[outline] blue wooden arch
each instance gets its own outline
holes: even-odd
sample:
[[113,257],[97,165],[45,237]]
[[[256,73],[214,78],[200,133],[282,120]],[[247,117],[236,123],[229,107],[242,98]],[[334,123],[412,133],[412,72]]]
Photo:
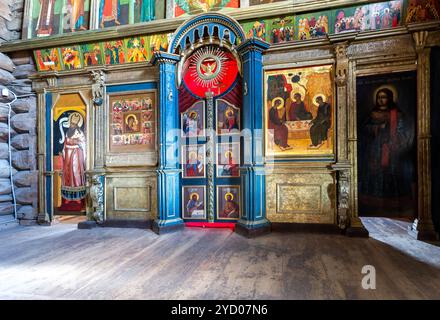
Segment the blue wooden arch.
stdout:
[[223,42],[228,42],[233,46],[238,46],[246,40],[246,36],[244,31],[240,24],[234,19],[221,13],[203,13],[188,20],[177,29],[170,44],[168,51],[170,53],[178,54],[183,51],[186,47],[194,45],[202,39],[211,39],[216,38]]

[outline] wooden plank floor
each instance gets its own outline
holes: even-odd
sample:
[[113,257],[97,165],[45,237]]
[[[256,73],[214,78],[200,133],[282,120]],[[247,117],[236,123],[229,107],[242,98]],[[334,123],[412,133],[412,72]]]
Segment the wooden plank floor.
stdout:
[[[49,227],[16,227],[0,231],[0,299],[7,299],[422,299],[429,298],[440,299],[440,249],[438,245],[421,242],[409,238],[404,230],[405,222],[374,218],[364,219],[374,238],[365,239],[326,234],[306,233],[274,233],[254,239],[246,239],[228,230],[210,229],[186,229],[180,232],[158,236],[149,230],[131,229],[99,228],[92,230],[77,230],[76,225],[62,223]],[[377,290],[364,290],[361,286],[361,268],[365,265],[374,265],[377,272]],[[383,235],[384,230],[391,232]]]

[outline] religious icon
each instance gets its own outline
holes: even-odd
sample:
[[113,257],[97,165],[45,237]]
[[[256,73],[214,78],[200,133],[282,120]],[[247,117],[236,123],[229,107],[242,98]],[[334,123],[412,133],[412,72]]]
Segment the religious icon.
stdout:
[[435,0],[409,0],[408,3],[406,18],[406,23],[423,22],[433,20],[440,20],[440,5],[439,1]]
[[124,121],[125,125],[124,129],[124,133],[136,133],[140,132],[139,118],[139,114],[131,113],[127,113],[129,114],[124,114]]
[[90,3],[86,0],[65,0],[65,9],[66,13],[65,17],[68,22],[63,28],[71,32],[74,32],[78,30],[82,31],[83,30],[87,30],[88,24],[88,20],[86,20],[85,13],[88,13]]
[[206,217],[205,202],[206,204],[205,193],[205,186],[183,186],[182,189],[183,198],[182,209],[183,215],[183,219],[205,219]]
[[38,19],[36,25],[36,36],[39,37],[49,36],[54,34],[54,12],[55,8],[56,0],[39,0],[39,4],[35,2],[37,6],[39,5],[39,10]]
[[276,146],[282,151],[288,150],[293,148],[288,144],[288,128],[285,123],[287,122],[286,115],[287,117],[286,110],[284,104],[284,100],[280,97],[276,97],[278,98],[273,99],[271,103],[271,107],[269,111],[269,130],[273,130],[273,139]]
[[118,40],[114,41],[104,42],[104,47],[105,63],[110,65],[119,64],[125,63],[125,54],[124,50],[123,41],[121,40]]
[[247,38],[258,38],[265,41],[266,39],[266,22],[263,20],[258,20],[256,21],[246,22],[243,24],[243,28],[246,34]]
[[149,36],[146,37],[149,42],[149,49],[150,51],[149,56],[152,56],[152,53],[156,51],[162,51],[166,52],[168,50],[169,40],[172,35],[171,33],[165,34],[167,33],[163,34],[156,34]]
[[226,8],[240,8],[240,0],[175,0],[175,17],[178,17],[182,15],[192,15],[200,13],[205,12],[216,10],[220,10]]
[[35,57],[37,62],[37,66],[39,71],[57,71],[61,70],[60,55],[58,49],[59,48],[53,48],[51,49],[46,49],[36,50],[35,53]]
[[100,1],[99,12],[99,24],[100,28],[104,28],[106,26],[120,25],[121,24],[119,20],[120,10],[120,0],[102,0]]
[[240,143],[217,143],[217,177],[239,177],[240,175],[239,171],[240,155]]
[[293,16],[289,17],[283,17],[275,19],[270,20],[269,25],[271,28],[270,35],[270,39],[271,43],[277,44],[278,43],[282,43],[294,40],[294,20],[295,20]]
[[339,33],[349,31],[354,31],[379,30],[398,26],[401,22],[403,0],[396,0],[385,2],[369,4],[362,6],[340,9],[336,13],[334,25],[334,33]]
[[133,37],[125,40],[127,49],[127,61],[130,62],[134,62],[147,61],[149,56],[147,51],[146,42],[146,38],[144,37]]
[[285,1],[283,0],[250,0],[250,6],[258,5],[263,4],[273,3],[281,1]]
[[146,92],[144,93],[110,95],[110,129],[110,152],[139,152],[154,151],[156,148],[156,137],[155,100],[155,92]]
[[76,95],[68,95],[72,98],[61,96],[53,110],[54,117],[53,122],[53,169],[55,173],[53,181],[54,185],[53,189],[54,205],[56,211],[83,211],[85,207],[86,187],[86,179],[85,175],[86,167],[86,152],[85,115],[85,104],[80,106],[70,107],[66,106],[64,102],[75,100],[79,103],[83,103],[81,99]]
[[84,44],[80,45],[84,63],[84,66],[92,66],[101,65],[103,64],[102,53],[101,44],[99,43],[92,43],[90,44]]
[[310,127],[310,135],[312,143],[309,148],[317,149],[321,147],[324,142],[328,140],[328,132],[331,126],[331,113],[332,115],[331,107],[329,103],[325,102],[325,95],[317,95],[314,99],[318,107],[317,113],[315,118],[310,122],[311,126]]
[[216,99],[217,113],[217,132],[219,135],[224,134],[238,133],[240,129],[240,109],[231,104],[225,100],[221,99]]
[[182,148],[182,158],[183,178],[205,178],[205,145],[183,145]]
[[266,154],[285,157],[292,156],[316,156],[333,155],[333,112],[332,108],[333,94],[332,65],[320,66],[267,71],[265,75],[266,124]]
[[146,22],[151,21],[155,19],[155,0],[135,0],[134,11],[134,16],[135,14],[134,21],[135,23],[140,22]]
[[73,46],[71,47],[65,47],[61,48],[61,53],[65,70],[72,70],[82,68],[81,57],[80,53],[79,48],[78,46]]
[[321,37],[326,36],[329,32],[329,12],[320,12],[316,13],[307,15],[302,15],[297,18],[298,23],[297,27],[298,33],[298,40],[304,40],[308,39]]
[[417,100],[416,75],[414,72],[357,78],[358,149],[358,177],[359,199],[359,212],[363,215],[368,215],[413,217],[417,207],[416,186],[417,177],[416,156],[416,110]]
[[193,137],[200,136],[204,134],[204,101],[198,101],[186,111],[181,113],[181,120],[182,132],[183,136],[189,137]]
[[217,186],[217,218],[220,220],[226,220],[231,219],[238,220],[240,216],[240,186]]

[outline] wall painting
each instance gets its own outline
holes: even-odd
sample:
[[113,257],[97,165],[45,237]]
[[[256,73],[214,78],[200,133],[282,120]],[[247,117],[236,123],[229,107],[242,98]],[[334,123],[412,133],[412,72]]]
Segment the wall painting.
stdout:
[[54,173],[53,182],[53,201],[55,214],[78,212],[84,212],[85,208],[86,186],[86,179],[85,174],[86,168],[87,146],[87,136],[86,132],[87,128],[86,105],[79,94],[67,94],[60,96],[53,108],[53,137],[52,141],[53,155],[53,169]]

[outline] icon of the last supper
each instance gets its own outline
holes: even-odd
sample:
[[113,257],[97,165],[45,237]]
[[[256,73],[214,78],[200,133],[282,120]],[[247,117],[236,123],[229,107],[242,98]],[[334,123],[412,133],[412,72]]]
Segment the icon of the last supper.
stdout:
[[327,65],[310,67],[267,71],[265,75],[266,130],[266,154],[283,157],[308,156],[324,156],[333,154],[333,128],[334,124],[333,109],[333,104],[332,65]]

